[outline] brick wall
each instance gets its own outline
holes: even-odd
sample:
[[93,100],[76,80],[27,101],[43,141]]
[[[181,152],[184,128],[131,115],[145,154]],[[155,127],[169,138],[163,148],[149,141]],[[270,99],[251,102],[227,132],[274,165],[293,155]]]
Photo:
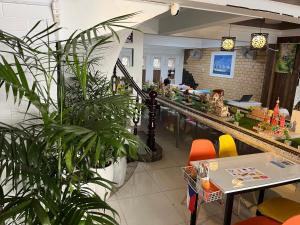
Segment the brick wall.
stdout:
[[233,79],[228,78],[214,77],[210,76],[210,71],[211,53],[220,50],[216,48],[210,48],[208,49],[203,49],[203,57],[199,60],[188,59],[187,64],[188,65],[184,65],[184,68],[193,74],[195,81],[199,84],[198,89],[225,89],[225,99],[240,99],[242,95],[249,94],[253,94],[252,100],[260,101],[261,94],[263,82],[266,59],[265,53],[260,52],[255,60],[249,59],[244,58],[240,50],[236,50],[236,54],[235,71]]

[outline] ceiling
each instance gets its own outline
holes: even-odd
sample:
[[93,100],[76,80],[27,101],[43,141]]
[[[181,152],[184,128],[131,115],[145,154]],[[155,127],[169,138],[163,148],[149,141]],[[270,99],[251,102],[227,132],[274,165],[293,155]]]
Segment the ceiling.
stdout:
[[227,13],[193,9],[187,7],[180,11],[179,16],[171,16],[169,11],[168,11],[153,19],[157,21],[158,27],[158,34],[162,35],[166,35],[186,37],[220,40],[224,36],[228,36],[230,31],[230,35],[236,37],[239,42],[249,42],[251,33],[264,32],[269,33],[269,37],[270,43],[276,43],[278,36],[287,36],[290,30],[297,31],[298,28],[300,33],[300,24],[298,24],[270,19],[256,18],[240,15],[235,15]]
[[232,24],[253,27],[258,27],[270,29],[281,30],[285,30],[296,29],[300,28],[300,24],[291,23],[282,21],[270,20],[271,19],[256,18],[258,19],[253,19],[241,21]]
[[298,0],[271,0],[273,1],[285,3],[295,5],[299,5],[300,7],[300,1]]

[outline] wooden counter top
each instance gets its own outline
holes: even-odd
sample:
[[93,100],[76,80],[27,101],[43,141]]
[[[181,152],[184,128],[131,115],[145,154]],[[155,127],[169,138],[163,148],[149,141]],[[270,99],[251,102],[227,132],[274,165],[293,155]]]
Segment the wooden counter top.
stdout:
[[228,118],[222,118],[212,114],[208,113],[202,112],[191,107],[171,100],[167,98],[162,96],[158,96],[157,101],[162,105],[166,106],[175,110],[181,114],[191,117],[195,120],[203,124],[213,128],[221,132],[230,134],[235,138],[241,141],[262,151],[267,152],[274,152],[290,159],[300,164],[300,151],[293,147],[284,144],[278,141],[272,139],[267,136],[239,126],[237,126],[232,123],[228,122]]

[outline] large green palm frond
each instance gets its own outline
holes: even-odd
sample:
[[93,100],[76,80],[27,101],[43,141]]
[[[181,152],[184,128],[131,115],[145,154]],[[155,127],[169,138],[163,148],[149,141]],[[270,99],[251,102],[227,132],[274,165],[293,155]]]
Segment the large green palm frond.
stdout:
[[[43,22],[38,22],[24,37],[20,38],[1,30],[0,35],[0,44],[6,48],[0,49],[0,86],[4,88],[6,94],[14,96],[15,104],[24,102],[28,102],[28,106],[24,113],[30,117],[13,126],[0,123],[0,224],[27,224],[32,225],[49,224],[53,225],[70,224],[101,224],[114,225],[116,212],[94,193],[90,190],[81,187],[90,182],[109,188],[111,184],[103,179],[95,179],[89,165],[96,165],[98,161],[105,160],[107,152],[103,148],[112,148],[116,151],[107,151],[111,154],[126,155],[129,151],[133,156],[139,141],[126,130],[123,124],[116,122],[123,117],[131,116],[131,105],[130,100],[117,96],[107,96],[102,103],[98,98],[88,99],[89,82],[96,75],[90,72],[100,57],[92,55],[96,50],[110,43],[113,38],[118,38],[115,27],[126,28],[124,21],[136,14],[129,14],[108,20],[98,24],[91,28],[81,32],[74,32],[68,39],[57,41],[54,37],[60,29],[54,24],[41,28]],[[81,93],[81,102],[85,104],[84,109],[90,109],[94,119],[90,116],[80,120],[83,111],[75,113],[74,108],[64,108],[64,70],[70,70],[79,82],[79,87],[77,91]],[[103,114],[102,109],[112,114],[117,111],[115,119],[107,118]],[[120,105],[124,99],[128,108],[124,107],[120,109],[113,106],[112,101]],[[59,95],[53,98],[52,90],[56,84]],[[39,111],[34,115],[30,110],[33,106]],[[62,72],[60,77],[55,77],[58,70]],[[101,90],[94,94],[101,96]],[[107,215],[110,211],[112,216]]]

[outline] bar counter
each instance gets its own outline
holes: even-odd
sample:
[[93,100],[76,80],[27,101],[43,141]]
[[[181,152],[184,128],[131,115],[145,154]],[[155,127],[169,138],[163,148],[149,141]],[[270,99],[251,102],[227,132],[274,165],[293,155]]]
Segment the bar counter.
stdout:
[[231,135],[235,138],[264,152],[273,152],[283,156],[295,162],[300,163],[300,151],[296,148],[292,147],[273,139],[268,136],[236,125],[228,121],[228,118],[220,117],[208,112],[203,112],[192,107],[176,101],[172,100],[158,94],[157,100],[159,104],[170,108],[176,111],[181,114],[192,118],[196,121],[223,133],[227,133]]

